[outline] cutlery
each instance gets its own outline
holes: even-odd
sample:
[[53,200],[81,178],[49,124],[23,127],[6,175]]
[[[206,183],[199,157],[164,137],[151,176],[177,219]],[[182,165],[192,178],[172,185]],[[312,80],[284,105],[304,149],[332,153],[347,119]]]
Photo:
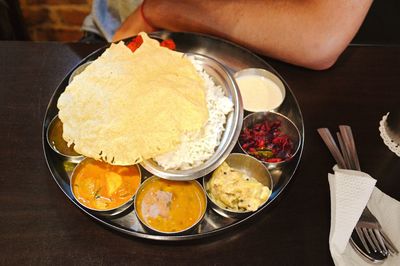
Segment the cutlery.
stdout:
[[330,151],[336,162],[339,168],[346,169],[344,159],[331,134],[328,128],[320,128],[317,130],[323,140]]
[[[398,251],[388,237],[384,234],[378,221],[366,206],[352,234],[350,243],[357,252],[365,257],[371,262],[382,262],[389,254],[392,255],[398,254]],[[337,132],[337,136],[340,147],[340,151],[328,128],[320,128],[317,130],[323,140],[334,158],[339,168],[355,170],[361,171],[354,139],[350,126],[340,125],[339,128],[340,132]]]
[[[369,248],[370,246],[375,253],[377,251],[386,257],[388,254],[388,250],[393,254],[398,254],[398,252],[390,240],[383,232],[381,226],[375,216],[371,213],[367,207],[363,211],[363,212],[356,226],[356,231],[364,247],[370,255],[371,252]],[[360,166],[353,136],[352,131],[350,126],[341,125],[339,126],[340,134],[342,135],[343,141],[344,146],[349,156],[347,157],[349,160],[348,165],[353,166],[349,169],[360,171]],[[369,245],[368,247],[367,242]]]

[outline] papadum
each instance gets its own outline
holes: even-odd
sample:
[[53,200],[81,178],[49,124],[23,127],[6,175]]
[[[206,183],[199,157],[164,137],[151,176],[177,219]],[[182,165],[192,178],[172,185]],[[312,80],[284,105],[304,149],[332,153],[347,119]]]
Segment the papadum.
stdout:
[[133,54],[123,43],[113,44],[97,59],[90,64],[83,72],[76,76],[61,95],[58,101],[59,117],[63,123],[63,137],[70,145],[74,143],[74,149],[79,153],[95,159],[100,159],[112,164],[121,165],[130,165],[172,150],[177,146],[184,132],[199,130],[203,127],[208,118],[208,111],[205,98],[205,84],[193,65],[183,54],[159,46],[158,41],[150,39],[146,34],[142,33],[143,43]]

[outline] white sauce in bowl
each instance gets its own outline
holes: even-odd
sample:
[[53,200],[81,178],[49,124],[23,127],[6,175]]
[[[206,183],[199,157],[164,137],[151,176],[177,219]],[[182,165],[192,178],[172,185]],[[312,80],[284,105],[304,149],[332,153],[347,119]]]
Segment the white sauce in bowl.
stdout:
[[277,84],[271,80],[265,77],[257,75],[251,74],[236,77],[236,81],[239,87],[243,102],[243,106],[245,110],[253,112],[272,110],[276,108],[281,104],[283,100],[283,96],[281,90]]

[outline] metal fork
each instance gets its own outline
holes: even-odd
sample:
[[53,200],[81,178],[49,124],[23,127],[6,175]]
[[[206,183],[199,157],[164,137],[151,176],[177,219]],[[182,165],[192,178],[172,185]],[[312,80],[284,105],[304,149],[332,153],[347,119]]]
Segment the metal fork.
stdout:
[[[398,254],[398,252],[394,245],[390,240],[383,232],[381,227],[374,215],[370,212],[368,208],[365,208],[355,228],[357,234],[363,244],[369,255],[371,252],[369,248],[370,246],[374,252],[379,252],[383,255],[394,254],[392,255]],[[368,247],[367,242],[369,245]]]
[[[374,253],[378,251],[385,257],[389,254],[398,254],[398,251],[388,237],[384,234],[380,225],[376,218],[372,214],[366,206],[356,226],[355,230],[366,251],[371,254],[369,246],[373,249]],[[350,126],[339,126],[340,132],[337,132],[337,135],[341,151],[338,148],[328,128],[322,128],[318,129],[318,132],[330,151],[337,163],[339,168],[358,170],[360,170],[360,166],[352,132]],[[368,258],[372,260],[369,256]],[[368,247],[367,241],[369,245]],[[357,250],[361,252],[363,251]]]
[[[370,255],[371,252],[368,246],[370,246],[374,252],[379,251],[382,255],[387,256],[388,254],[388,249],[391,254],[398,254],[398,251],[390,240],[383,232],[382,228],[380,224],[376,218],[370,211],[366,206],[359,220],[356,225],[355,229],[364,247]],[[347,165],[350,165],[350,169],[361,171],[357,153],[354,139],[351,128],[350,126],[341,125],[339,127],[340,133],[338,133],[338,139],[342,138],[344,149],[342,147],[342,154],[347,154],[343,157],[348,160]]]

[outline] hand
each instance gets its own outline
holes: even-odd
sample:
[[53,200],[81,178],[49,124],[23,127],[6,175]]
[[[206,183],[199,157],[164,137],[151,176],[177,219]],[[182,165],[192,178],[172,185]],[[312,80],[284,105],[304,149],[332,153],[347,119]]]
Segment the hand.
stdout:
[[140,10],[139,6],[132,14],[127,17],[127,18],[116,32],[113,37],[113,42],[119,41],[126,38],[134,36],[141,32],[152,32],[156,30],[157,29],[153,27],[146,22],[143,17]]

